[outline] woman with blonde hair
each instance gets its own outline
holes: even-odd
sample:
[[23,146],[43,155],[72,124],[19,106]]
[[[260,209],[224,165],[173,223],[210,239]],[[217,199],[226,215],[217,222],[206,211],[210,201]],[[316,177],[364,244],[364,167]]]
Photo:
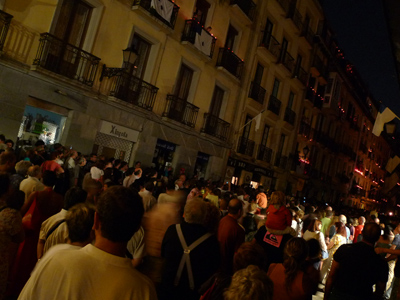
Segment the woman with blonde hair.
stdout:
[[306,261],[308,254],[308,247],[307,243],[304,239],[295,237],[289,240],[286,244],[284,250],[284,260],[283,264],[271,264],[268,271],[268,276],[272,279],[274,286],[273,300],[295,300],[310,299],[317,289],[319,277],[319,272],[312,268],[306,268]]

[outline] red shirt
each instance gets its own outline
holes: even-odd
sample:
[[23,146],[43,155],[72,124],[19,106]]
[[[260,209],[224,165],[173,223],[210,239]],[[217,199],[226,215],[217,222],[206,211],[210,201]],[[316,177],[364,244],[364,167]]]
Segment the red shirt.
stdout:
[[357,238],[359,234],[361,234],[362,231],[364,227],[364,225],[360,225],[353,227],[355,228],[354,233],[354,238],[353,242],[355,243],[357,242]]
[[282,206],[278,209],[275,208],[274,205],[270,205],[267,210],[267,218],[265,226],[272,229],[279,230],[283,230],[287,227],[291,226],[292,220],[292,215],[290,211],[284,206]]

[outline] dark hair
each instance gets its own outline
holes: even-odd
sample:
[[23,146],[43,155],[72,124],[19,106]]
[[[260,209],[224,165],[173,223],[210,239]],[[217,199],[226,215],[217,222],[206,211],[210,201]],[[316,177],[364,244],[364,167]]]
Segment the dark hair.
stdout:
[[231,214],[235,215],[239,213],[240,210],[242,210],[242,206],[243,206],[241,201],[237,199],[231,199],[228,205],[228,213]]
[[0,134],[0,141],[3,141],[4,143],[5,139],[6,139],[4,134]]
[[[128,163],[124,161],[120,161],[119,165],[120,165],[119,167],[120,169],[126,166],[127,164],[128,166]],[[115,165],[118,165],[116,162],[115,161]]]
[[99,220],[101,224],[101,235],[110,241],[124,243],[128,241],[139,228],[144,211],[142,200],[139,194],[128,188],[120,186],[112,186],[103,193],[100,197],[97,204],[97,212]]
[[307,229],[309,231],[314,232],[316,231],[319,224],[322,224],[320,220],[316,219],[315,219],[311,220],[311,221]]
[[167,187],[166,185],[167,190],[175,190],[175,182],[171,180],[170,180],[167,185]]
[[16,162],[16,155],[12,152],[8,151],[4,151],[6,152],[1,153],[0,158],[0,165],[6,165],[7,163],[11,163],[11,164]]
[[7,144],[8,143],[12,143],[12,148],[14,146],[14,142],[10,139],[8,139],[4,142]]
[[93,227],[95,210],[94,207],[85,203],[79,203],[72,207],[68,212],[66,216],[66,222],[68,229],[68,235],[71,242],[84,242],[89,240],[91,232]]
[[37,140],[35,144],[35,147],[42,146],[46,145],[45,144],[43,140]]
[[150,192],[153,192],[154,188],[154,183],[151,181],[147,181],[144,186],[145,189]]
[[257,243],[245,242],[239,247],[234,256],[233,265],[234,271],[239,271],[237,270],[243,269],[250,265],[254,265],[259,267],[265,271],[267,264],[267,259],[266,254],[262,247]]
[[64,197],[64,209],[68,210],[76,204],[85,202],[87,197],[87,192],[82,189],[83,188],[77,187],[71,187],[66,193]]
[[307,243],[309,250],[308,258],[320,258],[321,256],[321,247],[319,242],[317,239],[311,238],[313,239],[308,240]]
[[374,244],[377,242],[381,234],[381,229],[378,224],[377,224],[374,222],[369,222],[365,224],[362,232],[363,240],[369,243]]
[[47,170],[42,174],[43,184],[46,186],[52,187],[56,184],[57,180],[57,176],[56,173],[52,171]]
[[305,261],[308,255],[308,247],[306,241],[302,238],[294,237],[287,242],[284,249],[284,260],[283,264],[285,271],[285,283],[286,289],[290,291],[293,283],[296,277],[298,272],[303,268]]
[[0,197],[1,197],[8,192],[10,184],[10,180],[8,175],[4,174],[1,174],[0,177]]
[[333,212],[328,210],[327,212],[326,210],[326,217],[329,217],[333,216]]

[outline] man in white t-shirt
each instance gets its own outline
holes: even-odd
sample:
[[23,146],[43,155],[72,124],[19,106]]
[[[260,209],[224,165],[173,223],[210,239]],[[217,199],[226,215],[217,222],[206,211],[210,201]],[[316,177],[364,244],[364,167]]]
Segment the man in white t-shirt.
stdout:
[[116,299],[123,300],[144,299],[157,299],[156,291],[151,281],[132,266],[131,260],[125,257],[127,242],[139,228],[144,211],[139,195],[127,188],[119,186],[112,186],[103,193],[97,203],[93,227],[95,234],[95,240],[94,245],[89,244],[79,250],[71,249],[64,249],[49,257],[45,256],[37,266],[21,293],[18,299],[22,300],[27,299],[55,299],[59,300],[68,299]]

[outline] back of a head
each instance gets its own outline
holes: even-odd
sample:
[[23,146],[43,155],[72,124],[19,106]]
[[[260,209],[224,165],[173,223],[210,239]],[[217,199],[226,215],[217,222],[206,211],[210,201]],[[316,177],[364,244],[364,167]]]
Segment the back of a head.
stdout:
[[339,221],[343,223],[344,224],[348,223],[347,222],[347,219],[345,215],[344,216],[343,214],[339,216]]
[[26,161],[20,160],[15,166],[16,173],[17,173],[23,176],[26,176],[29,168],[33,165],[32,164],[30,161]]
[[379,225],[374,222],[368,222],[370,223],[366,223],[364,227],[362,232],[363,240],[369,243],[374,244],[377,242],[381,234],[381,229]]
[[0,165],[12,164],[16,162],[16,156],[13,152],[9,151],[6,151],[0,154]]
[[311,258],[316,258],[321,256],[321,247],[319,241],[316,239],[312,238],[307,241],[307,244],[309,251],[308,257]]
[[32,166],[28,168],[27,174],[32,177],[36,177],[40,174],[41,170],[40,172],[40,167],[35,165],[36,166]]
[[64,209],[68,210],[76,204],[85,202],[87,197],[87,192],[82,189],[79,187],[71,187],[66,193],[64,197]]
[[234,215],[238,214],[242,209],[242,205],[243,206],[241,201],[237,199],[231,199],[228,204],[228,213]]
[[365,221],[365,217],[361,216],[359,219],[359,221],[360,225],[364,225],[366,220]]
[[326,217],[332,217],[333,216],[333,212],[331,210],[327,210],[326,213]]
[[71,242],[88,242],[90,241],[92,229],[93,227],[95,210],[94,206],[84,203],[79,203],[72,207],[71,207],[66,216],[66,222],[68,229],[69,234],[69,238]]
[[144,186],[144,187],[147,191],[152,192],[154,191],[154,183],[151,181],[147,181]]
[[273,192],[270,198],[269,204],[271,205],[280,206],[285,205],[285,194],[283,192],[279,191],[274,191],[276,192]]
[[167,190],[171,191],[175,190],[175,182],[171,180],[169,182],[168,180],[167,187],[166,185]]
[[294,237],[287,242],[284,249],[284,260],[283,265],[285,269],[285,274],[286,276],[285,281],[285,285],[288,290],[290,290],[298,272],[302,267],[308,255],[308,246],[306,241],[302,238]]
[[207,209],[206,204],[203,200],[197,199],[191,199],[191,200],[187,202],[184,208],[184,218],[187,223],[198,224],[204,224]]
[[43,174],[43,183],[45,186],[52,187],[56,184],[57,180],[57,176],[55,172],[46,170]]
[[97,213],[101,226],[101,235],[105,238],[113,242],[124,243],[128,241],[139,228],[144,211],[142,200],[139,194],[131,190],[131,189],[120,186],[112,186],[101,195],[97,203]]
[[239,270],[233,275],[231,283],[228,289],[224,293],[224,300],[268,300],[272,299],[273,295],[274,284],[268,276],[267,273],[261,270],[256,266],[250,264],[247,268]]
[[236,252],[234,256],[233,263],[233,267],[235,271],[243,269],[249,266],[249,265],[253,265],[257,266],[261,269],[265,270],[266,266],[267,259],[266,254],[262,247],[258,243],[244,242],[239,248]]
[[340,222],[336,222],[335,225],[336,229],[336,233],[341,235],[345,237],[347,237],[346,228],[344,223]]

